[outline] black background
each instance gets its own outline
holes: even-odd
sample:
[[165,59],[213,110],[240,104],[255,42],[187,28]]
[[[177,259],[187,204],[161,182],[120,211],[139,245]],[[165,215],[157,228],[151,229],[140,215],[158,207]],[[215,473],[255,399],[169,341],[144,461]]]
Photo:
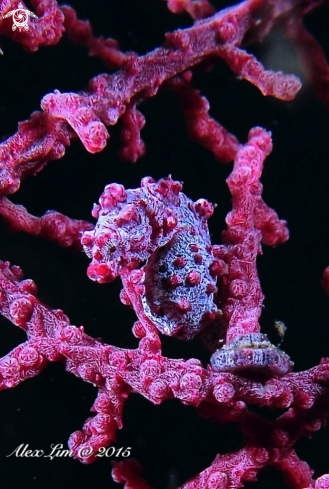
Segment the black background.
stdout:
[[[273,132],[274,149],[266,162],[262,179],[265,201],[287,220],[291,234],[290,240],[276,249],[264,248],[264,255],[258,259],[258,269],[265,298],[261,326],[275,344],[279,341],[273,327],[275,319],[284,321],[288,328],[282,348],[294,359],[296,372],[319,364],[321,357],[329,355],[329,301],[320,284],[322,271],[329,263],[329,114],[305,79],[293,47],[276,31],[268,36],[263,44],[247,47],[269,68],[299,75],[305,82],[295,101],[289,103],[263,97],[254,86],[237,78],[221,61],[211,73],[195,76],[194,83],[210,101],[212,115],[244,143],[250,128],[259,125]],[[218,164],[211,153],[188,139],[184,118],[178,102],[172,93],[163,91],[139,106],[147,121],[142,133],[148,153],[134,165],[118,159],[119,133],[117,126],[111,129],[111,138],[105,150],[97,155],[88,154],[78,139],[73,142],[62,159],[51,163],[36,177],[24,180],[18,193],[11,197],[14,202],[25,205],[31,214],[42,215],[47,209],[54,209],[74,218],[91,220],[90,211],[106,184],[117,181],[129,188],[138,187],[142,177],[150,175],[157,179],[171,173],[174,179],[184,181],[184,192],[194,200],[203,197],[219,205],[209,224],[213,243],[219,243],[225,217],[230,208],[230,197],[225,182],[233,164]],[[0,394],[0,486],[5,489],[14,487],[64,489],[82,485],[101,488],[120,487],[112,481],[110,459],[100,459],[90,466],[71,459],[23,459],[6,456],[22,443],[48,452],[51,444],[62,443],[65,449],[69,435],[83,425],[96,394],[95,388],[66,373],[62,364],[50,364],[41,375]],[[63,309],[75,325],[84,325],[87,333],[120,347],[134,348],[137,343],[130,330],[136,315],[119,301],[120,281],[100,286],[86,277],[88,259],[83,255],[22,233],[9,234],[1,220],[0,258],[22,267],[25,276],[37,281],[40,299],[52,307]],[[156,407],[137,394],[128,399],[124,411],[124,428],[119,432],[116,447],[131,446],[133,454],[145,468],[146,479],[155,488],[175,487],[210,465],[216,454],[237,450],[244,440],[236,425],[219,426],[200,418],[194,409],[171,399]],[[4,55],[0,59],[0,133],[3,140],[16,131],[17,123],[39,108],[41,97],[55,89],[62,91],[77,91],[86,87],[89,79],[106,70],[99,59],[88,57],[85,49],[69,42],[65,35],[58,45],[27,54],[20,45],[7,38],[0,40]],[[145,53],[162,44],[165,32],[191,25],[188,15],[173,15],[162,0],[95,0],[91,2],[76,0],[70,3],[77,11],[79,19],[90,19],[96,35],[117,38],[122,49]],[[328,430],[323,429],[310,440],[301,440],[296,447],[298,455],[314,468],[316,477],[329,470]],[[163,350],[165,355],[176,358],[199,357],[206,365],[208,357],[196,340],[186,343],[164,337]],[[329,8],[312,13],[304,22],[329,55]],[[4,355],[25,339],[25,333],[0,317],[0,356]],[[269,469],[259,474],[258,482],[244,487],[286,487],[281,474]],[[272,418],[280,413],[262,409],[264,416]],[[230,2],[216,1],[216,8],[227,6]]]

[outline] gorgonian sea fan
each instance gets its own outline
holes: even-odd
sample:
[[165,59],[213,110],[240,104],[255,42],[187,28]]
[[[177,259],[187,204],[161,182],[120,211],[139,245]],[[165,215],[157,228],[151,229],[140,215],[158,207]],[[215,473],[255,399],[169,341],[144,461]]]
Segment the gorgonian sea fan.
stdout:
[[[11,234],[2,226],[1,257],[14,265],[0,262],[1,314],[27,333],[27,341],[3,319],[0,370],[2,412],[3,486],[102,485],[109,475],[109,457],[99,457],[103,449],[115,444],[113,479],[130,487],[239,487],[258,478],[265,487],[283,487],[285,483],[298,488],[328,488],[326,450],[309,453],[300,440],[311,436],[325,423],[328,411],[327,366],[327,335],[328,304],[318,282],[327,258],[327,113],[314,96],[315,91],[327,103],[327,66],[325,56],[327,15],[326,2],[250,0],[224,10],[205,1],[131,2],[104,6],[100,3],[74,5],[80,18],[91,18],[95,36],[89,22],[77,20],[75,10],[52,1],[33,0],[28,7],[37,14],[27,32],[12,31],[11,17],[1,20],[4,77],[0,80],[3,95],[2,135],[16,132],[16,121],[24,119],[41,104],[42,110],[20,124],[16,133],[0,143],[0,211],[10,230],[26,232]],[[92,466],[84,467],[64,456],[52,461],[44,457],[5,457],[24,442],[49,454],[51,443],[62,443],[82,424],[92,403],[93,415],[70,436],[69,446],[76,457]],[[263,200],[260,179],[266,157],[264,181],[265,200],[289,220],[292,240],[272,252],[270,248],[288,240],[287,226]],[[288,324],[288,336],[280,349],[272,326],[277,318]],[[10,0],[0,3],[1,17],[18,5]],[[88,258],[55,245],[86,250]],[[90,208],[107,184],[104,191],[90,221]],[[123,457],[121,448],[131,447],[132,459]],[[232,422],[239,426],[241,435],[232,434]],[[119,40],[101,38],[96,35],[104,32]],[[207,227],[212,210],[211,202],[219,204]],[[298,52],[305,74],[296,62]],[[73,376],[66,375],[61,368],[62,363]],[[94,58],[86,60],[85,47]],[[304,459],[317,470],[314,475]],[[41,172],[36,179],[24,177]],[[253,405],[263,407],[256,415]],[[121,159],[137,162],[134,167]],[[54,245],[35,236],[55,241]],[[312,447],[320,440],[313,436]]]

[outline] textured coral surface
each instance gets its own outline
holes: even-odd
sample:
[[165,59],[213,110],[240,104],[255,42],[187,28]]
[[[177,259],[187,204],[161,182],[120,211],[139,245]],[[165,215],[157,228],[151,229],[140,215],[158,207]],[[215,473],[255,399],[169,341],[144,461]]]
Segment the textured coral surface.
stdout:
[[[4,26],[1,31],[2,58],[0,133],[3,141],[17,132],[17,121],[25,121],[34,110],[54,110],[55,120],[49,126],[35,115],[31,126],[21,125],[15,152],[2,145],[1,156],[6,169],[0,176],[0,188],[14,194],[0,201],[1,225],[0,258],[22,268],[25,281],[18,269],[1,265],[0,371],[1,388],[0,445],[1,487],[120,487],[111,478],[111,459],[104,456],[89,465],[68,458],[6,457],[21,444],[50,453],[52,443],[75,449],[83,445],[127,447],[143,469],[142,477],[136,461],[116,466],[113,477],[133,488],[205,487],[312,488],[317,477],[329,472],[328,431],[322,426],[328,412],[328,362],[328,338],[329,303],[320,283],[323,270],[329,263],[328,166],[329,115],[325,106],[327,92],[320,52],[301,49],[310,40],[297,22],[288,26],[290,39],[299,45],[301,57],[281,32],[285,16],[260,43],[263,32],[255,30],[246,42],[248,53],[254,55],[248,72],[246,58],[240,53],[241,66],[234,66],[232,53],[220,52],[224,60],[214,65],[211,56],[192,73],[171,79],[156,93],[164,72],[157,57],[148,79],[116,87],[120,99],[116,107],[102,114],[96,94],[92,111],[76,95],[68,99],[57,94],[85,90],[90,80],[103,72],[111,73],[129,59],[126,80],[142,67],[129,52],[143,55],[164,44],[165,33],[192,26],[192,18],[207,17],[230,2],[189,2],[152,0],[116,2],[72,2],[79,19],[90,19],[96,36],[108,36],[119,41],[121,52],[114,41],[88,43],[80,30],[50,47],[60,36],[62,15],[50,1],[41,24],[41,50]],[[225,341],[248,354],[249,340],[239,336],[242,332],[267,334],[271,348],[281,342],[273,323],[283,320],[288,329],[280,348],[294,361],[293,373],[279,377],[292,367],[285,356],[283,371],[273,369],[273,349],[259,361],[270,365],[260,375],[247,365],[249,355],[239,357],[247,373],[219,373],[210,368],[210,356]],[[273,152],[265,159],[261,187],[254,182],[249,196],[231,190],[247,172],[232,174],[232,159],[247,140],[250,129],[258,125],[273,133]],[[131,202],[144,177],[150,175],[157,181],[171,174],[173,181],[184,182],[162,212],[159,198],[151,213]],[[328,54],[328,6],[304,16],[304,25]],[[304,84],[294,100],[290,92],[300,87],[294,78],[277,77],[271,85],[278,98],[263,95],[268,89],[255,60],[262,62],[266,69],[298,76]],[[117,181],[110,194],[118,196],[124,187],[128,193],[128,208],[105,199],[97,205],[105,186]],[[219,33],[223,42],[232,42],[244,23],[237,14]],[[185,36],[167,36],[166,47],[184,51],[192,64]],[[121,231],[111,225],[112,239],[102,233],[101,216],[110,210]],[[263,354],[268,343],[251,337],[253,365],[258,346]],[[289,224],[290,240],[273,248],[287,239],[285,223],[269,212],[261,198]],[[214,329],[201,324],[204,311],[213,312]],[[247,209],[243,216],[233,214],[228,182],[236,207]],[[270,153],[268,133],[264,133],[260,152]],[[329,488],[327,475],[317,482],[316,489]],[[24,179],[17,194],[19,178],[41,170],[37,177]],[[109,128],[110,139],[104,126],[120,117],[118,125]],[[277,13],[293,3],[277,1]],[[67,29],[75,14],[66,7]],[[80,231],[86,231],[82,242],[88,257],[80,251]],[[93,87],[101,91],[104,78],[98,77]],[[174,203],[179,190],[186,195],[178,205]],[[55,19],[57,28],[50,30],[48,16]],[[191,203],[202,199],[198,214]],[[217,204],[213,216],[206,202]],[[253,267],[261,241],[265,244]],[[204,213],[208,219],[209,230],[202,224]],[[263,17],[273,2],[265,2]],[[2,1],[1,12],[12,2]],[[203,328],[203,338],[193,337]],[[254,155],[255,168],[262,160]],[[311,61],[302,63],[307,51]],[[95,56],[88,58],[85,45]],[[129,105],[123,115],[121,103]],[[107,58],[107,69],[99,57]],[[292,2],[303,6],[313,2]],[[86,463],[94,458],[80,457]]]

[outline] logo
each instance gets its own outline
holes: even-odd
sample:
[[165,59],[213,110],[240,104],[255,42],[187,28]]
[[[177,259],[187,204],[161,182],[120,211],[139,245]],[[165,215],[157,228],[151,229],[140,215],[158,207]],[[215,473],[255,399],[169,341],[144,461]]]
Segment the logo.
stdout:
[[38,19],[38,17],[32,12],[26,9],[22,3],[19,3],[18,8],[9,12],[5,15],[4,14],[3,19],[7,18],[11,16],[12,16],[13,20],[13,24],[12,29],[14,32],[17,28],[20,32],[23,30],[28,31],[29,29],[28,20],[29,22],[29,17],[32,17]]

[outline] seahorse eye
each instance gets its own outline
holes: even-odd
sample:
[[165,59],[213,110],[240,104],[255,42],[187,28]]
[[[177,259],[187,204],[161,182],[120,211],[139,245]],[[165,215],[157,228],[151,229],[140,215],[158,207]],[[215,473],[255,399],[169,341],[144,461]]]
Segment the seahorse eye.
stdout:
[[168,268],[169,267],[165,264],[161,264],[158,268],[158,269],[160,273],[164,273],[167,272]]
[[112,242],[114,241],[109,241],[104,248],[105,253],[106,255],[110,255],[110,254],[115,252],[117,248],[117,246]]

